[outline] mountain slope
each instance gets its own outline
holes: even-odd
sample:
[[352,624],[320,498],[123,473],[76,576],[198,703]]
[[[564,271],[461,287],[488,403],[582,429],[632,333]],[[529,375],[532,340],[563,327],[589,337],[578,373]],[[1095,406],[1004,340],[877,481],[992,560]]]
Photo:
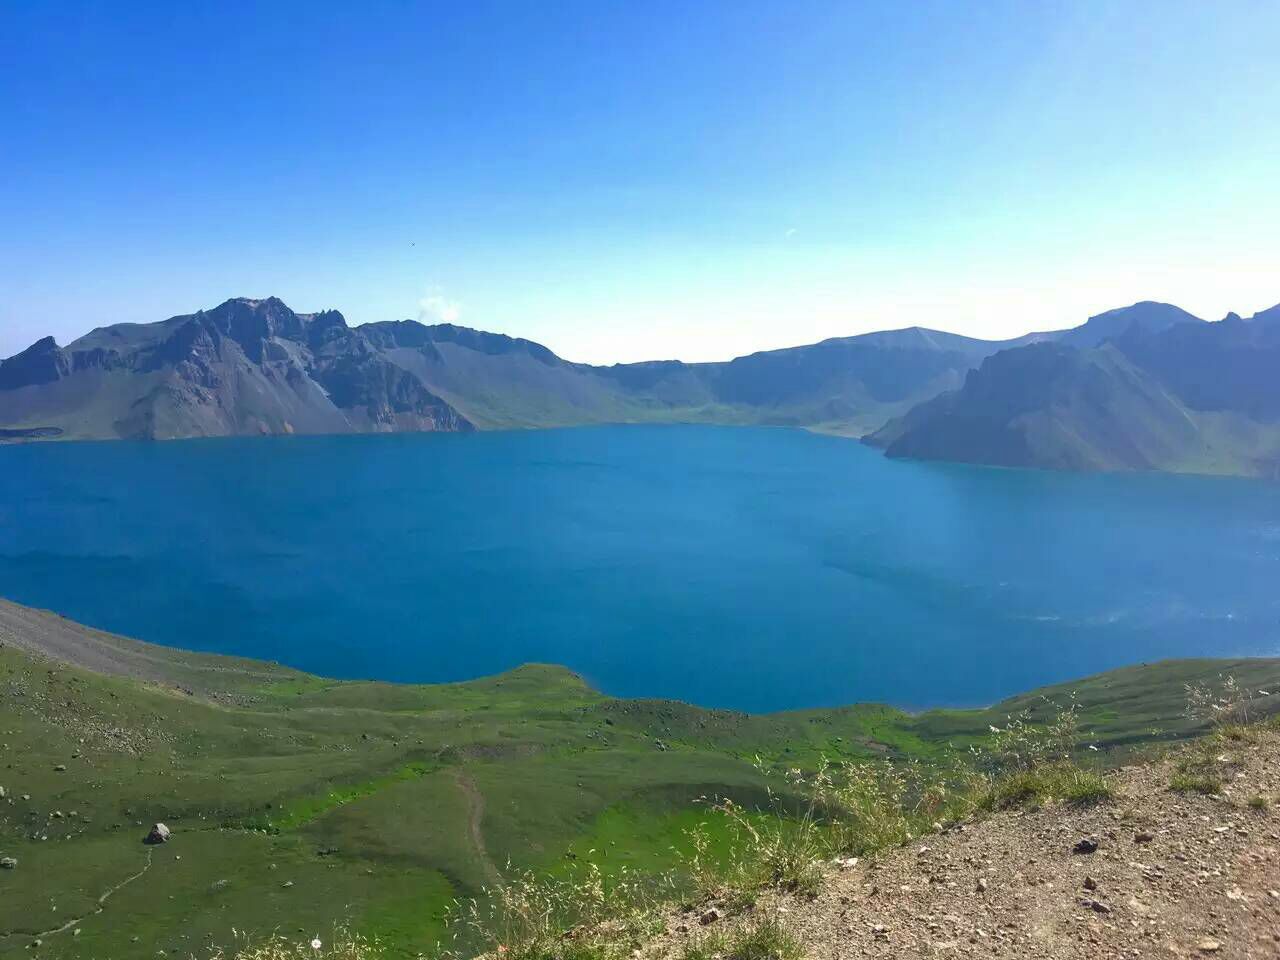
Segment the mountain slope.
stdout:
[[1218,323],[1205,323],[1154,305],[1138,305],[1136,323],[1109,315],[1101,330],[1115,334],[1094,347],[1095,337],[1083,335],[1089,323],[1054,343],[1037,344],[996,354],[967,376],[964,387],[921,405],[866,438],[892,456],[1077,470],[1154,470],[1275,476],[1280,472],[1280,377],[1280,311],[1272,309],[1246,321],[1233,315]]
[[1155,301],[1143,301],[1127,307],[1114,309],[1091,317],[1081,326],[1061,333],[1057,338],[1061,342],[1080,348],[1097,347],[1110,340],[1127,335],[1156,334],[1176,326],[1203,326],[1205,321],[1174,305]]
[[99,328],[61,349],[49,337],[0,365],[0,422],[12,430],[46,429],[70,438],[163,438],[264,433],[337,433],[412,429],[466,430],[471,424],[424,385],[378,354],[335,313],[297,314],[273,297],[263,300],[231,299],[213,310],[146,325],[121,325]]
[[[700,796],[728,796],[749,804],[764,803],[766,782],[754,759],[777,773],[797,765],[811,770],[823,759],[944,758],[985,738],[989,725],[1026,709],[1042,720],[1050,713],[1038,693],[1016,697],[988,710],[941,710],[912,715],[876,704],[755,716],[665,701],[616,699],[599,694],[563,668],[533,665],[460,684],[410,685],[327,680],[273,664],[169,649],[91,630],[54,615],[0,601],[0,731],[0,856],[17,862],[0,872],[0,957],[31,955],[34,940],[44,940],[39,954],[68,958],[186,956],[235,941],[235,929],[259,938],[283,927],[325,937],[337,921],[383,939],[389,957],[419,957],[441,933],[441,913],[454,898],[478,895],[493,873],[556,872],[570,860],[595,862],[606,875],[669,868],[689,829],[709,816]],[[1132,667],[1042,691],[1060,703],[1077,691],[1083,735],[1103,750],[1196,733],[1198,723],[1185,716],[1183,683],[1206,683],[1226,671],[1276,690],[1280,660],[1195,660]],[[153,847],[141,842],[156,820],[173,829],[169,842]],[[708,833],[722,843],[731,839],[711,822]],[[100,912],[100,896],[115,891]]]
[[942,391],[959,386],[966,371],[997,350],[1018,342],[994,343],[916,328],[826,341],[813,345],[760,353],[723,363],[655,362],[598,367],[566,361],[534,342],[444,324],[429,326],[410,321],[373,323],[351,328],[337,311],[299,315],[275,298],[257,299],[231,299],[214,309],[146,325],[128,324],[101,327],[63,348],[48,337],[0,364],[0,437],[159,438],[267,433],[316,433],[564,426],[611,422],[680,421],[811,426],[860,435]]
[[[1069,960],[1212,957],[1239,959],[1275,957],[1280,927],[1280,868],[1274,847],[1280,820],[1273,802],[1280,789],[1280,732],[1270,723],[1233,731],[1235,738],[1216,734],[1164,757],[1149,758],[1108,775],[1116,799],[1103,804],[1030,803],[928,834],[877,855],[828,864],[816,895],[776,893],[760,898],[754,909],[734,916],[724,903],[716,903],[710,924],[690,923],[686,913],[668,916],[665,934],[637,954],[645,960],[709,955],[707,943],[731,943],[769,917],[796,942],[796,953],[810,960],[874,957],[888,960],[967,956],[985,956]],[[1188,766],[1208,763],[1223,784],[1215,791],[1172,789]]]

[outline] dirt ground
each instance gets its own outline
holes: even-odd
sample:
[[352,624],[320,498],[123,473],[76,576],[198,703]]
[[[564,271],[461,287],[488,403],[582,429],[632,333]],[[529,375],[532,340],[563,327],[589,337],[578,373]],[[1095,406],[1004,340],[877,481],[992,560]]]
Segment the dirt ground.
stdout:
[[[833,869],[816,901],[783,896],[758,903],[753,912],[772,911],[801,939],[806,957],[816,960],[856,957],[903,958],[948,957],[1065,958],[1280,958],[1280,737],[1280,732],[1259,729],[1250,741],[1215,745],[1213,759],[1227,783],[1219,796],[1174,792],[1170,787],[1178,756],[1125,768],[1114,775],[1120,798],[1114,803],[1083,811],[1058,805],[999,815],[920,840],[875,859]],[[680,957],[690,942],[718,927],[729,933],[742,916],[702,925],[697,916],[671,919],[669,936],[654,946],[655,956]]]

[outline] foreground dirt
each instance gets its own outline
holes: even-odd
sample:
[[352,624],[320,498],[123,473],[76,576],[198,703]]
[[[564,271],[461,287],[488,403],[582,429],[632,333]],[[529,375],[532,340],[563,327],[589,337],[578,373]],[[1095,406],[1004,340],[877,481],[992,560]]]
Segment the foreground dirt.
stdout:
[[[1213,760],[1229,783],[1218,797],[1170,790],[1176,757],[1123,770],[1115,775],[1121,797],[1113,804],[1085,811],[1058,806],[998,815],[943,834],[931,835],[873,861],[835,868],[816,901],[781,898],[757,905],[755,913],[774,911],[802,942],[806,956],[818,960],[854,957],[909,958],[968,956],[1023,958],[1280,958],[1280,814],[1280,732],[1258,731],[1252,741],[1215,744]],[[743,916],[704,924],[696,914],[672,920],[670,935],[654,947],[656,956],[675,957],[714,928],[730,932]],[[1096,852],[1076,852],[1081,840],[1097,841]]]

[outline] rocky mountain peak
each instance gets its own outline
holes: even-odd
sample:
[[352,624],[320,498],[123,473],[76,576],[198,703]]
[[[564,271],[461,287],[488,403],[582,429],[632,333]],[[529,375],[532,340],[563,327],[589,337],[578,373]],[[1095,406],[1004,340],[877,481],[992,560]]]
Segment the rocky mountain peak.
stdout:
[[65,353],[51,335],[37,341],[21,353],[0,362],[0,390],[8,390],[32,385],[53,382],[69,373],[70,363]]

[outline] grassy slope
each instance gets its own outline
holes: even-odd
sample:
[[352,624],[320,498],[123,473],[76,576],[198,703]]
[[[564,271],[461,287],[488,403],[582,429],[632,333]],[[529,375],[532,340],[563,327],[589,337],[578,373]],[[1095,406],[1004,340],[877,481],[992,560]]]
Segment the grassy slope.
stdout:
[[[103,675],[21,651],[12,643],[0,649],[0,808],[0,854],[18,858],[18,870],[0,872],[0,954],[24,955],[33,934],[44,933],[43,955],[65,957],[184,956],[209,942],[227,943],[233,929],[311,933],[345,919],[390,941],[398,955],[412,956],[438,934],[440,913],[452,897],[476,892],[507,866],[552,869],[569,855],[644,868],[665,864],[699,814],[692,801],[703,795],[761,796],[752,758],[803,766],[825,756],[935,755],[978,738],[1010,710],[1041,702],[1031,695],[985,711],[936,711],[914,716],[876,705],[756,716],[661,701],[624,701],[602,696],[563,668],[536,665],[468,683],[428,686],[329,681],[269,665],[144,647],[148,663],[170,671],[159,681]],[[1124,670],[1064,686],[1052,694],[1077,690],[1091,735],[1103,747],[1192,732],[1182,715],[1182,683],[1234,671],[1255,685],[1280,683],[1280,660],[1240,662],[1182,661]],[[139,842],[155,819],[175,829],[172,842],[152,849]],[[90,915],[100,895],[146,867],[146,873],[114,892],[101,915]],[[75,919],[65,933],[45,933]]]

